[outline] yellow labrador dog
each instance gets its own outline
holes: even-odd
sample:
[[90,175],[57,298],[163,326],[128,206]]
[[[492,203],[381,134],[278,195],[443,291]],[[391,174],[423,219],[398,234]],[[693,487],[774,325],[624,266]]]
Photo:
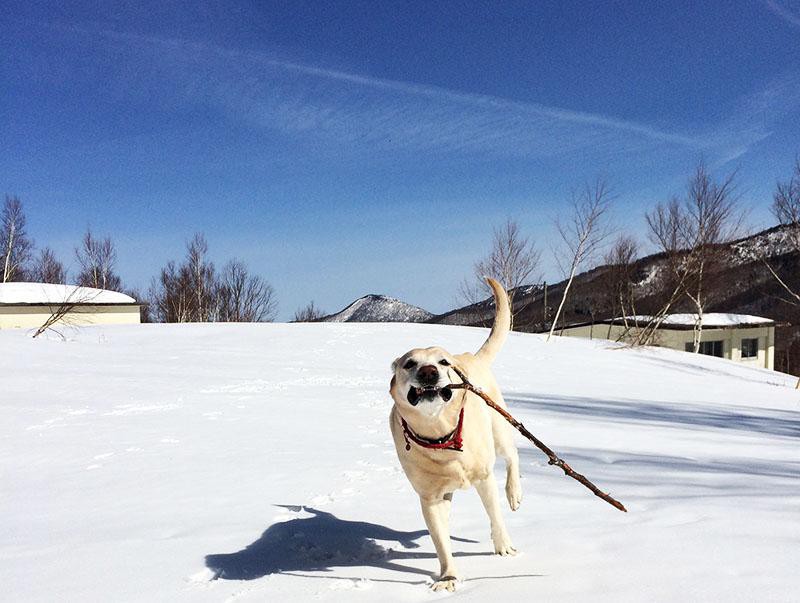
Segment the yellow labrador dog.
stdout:
[[505,403],[490,367],[510,331],[510,310],[506,292],[496,280],[486,279],[494,293],[496,312],[493,328],[487,340],[477,352],[454,355],[439,347],[412,349],[394,361],[390,392],[394,400],[390,418],[391,430],[400,462],[409,480],[420,498],[423,516],[437,552],[441,572],[432,589],[454,590],[460,577],[452,556],[449,531],[449,515],[453,492],[457,489],[476,488],[488,515],[495,552],[501,555],[512,555],[516,553],[503,521],[493,469],[497,453],[506,461],[506,497],[513,511],[519,507],[522,497],[519,473],[519,461],[511,426],[471,391],[449,389],[448,385],[461,382],[451,367],[457,365],[472,383],[505,408]]

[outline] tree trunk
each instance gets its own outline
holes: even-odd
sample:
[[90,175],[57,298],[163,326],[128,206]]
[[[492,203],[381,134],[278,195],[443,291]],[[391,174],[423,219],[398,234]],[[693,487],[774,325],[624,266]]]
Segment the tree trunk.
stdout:
[[558,319],[561,314],[564,305],[570,288],[573,281],[577,266],[573,261],[573,263],[568,280],[563,293],[559,306],[555,315],[549,332],[546,341],[549,341],[555,330]]
[[701,304],[696,304],[697,313],[697,317],[694,325],[693,342],[694,354],[699,353],[700,349],[700,345],[702,336],[703,320],[703,309]]
[[689,296],[694,303],[697,311],[697,316],[695,321],[693,338],[694,340],[694,354],[699,353],[702,334],[703,320],[703,281],[705,262],[701,261],[699,265],[697,292],[696,297]]
[[8,282],[11,277],[11,258],[14,242],[15,228],[13,223],[8,234],[8,242],[7,247],[5,251],[5,256],[3,276],[3,282]]

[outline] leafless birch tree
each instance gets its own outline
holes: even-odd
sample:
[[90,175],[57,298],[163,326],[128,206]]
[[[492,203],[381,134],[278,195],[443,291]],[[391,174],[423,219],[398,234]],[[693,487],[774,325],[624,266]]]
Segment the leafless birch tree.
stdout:
[[66,284],[66,271],[62,263],[56,257],[53,251],[49,248],[45,246],[40,252],[38,256],[34,261],[31,271],[31,280],[35,282],[58,284]]
[[652,240],[665,252],[675,285],[669,299],[670,304],[663,310],[661,320],[667,313],[670,305],[675,302],[681,293],[689,300],[695,312],[693,335],[693,349],[695,353],[699,352],[702,334],[704,312],[710,301],[711,288],[708,281],[717,273],[725,252],[724,246],[741,233],[744,214],[739,210],[734,185],[735,172],[720,182],[714,181],[704,164],[700,163],[689,181],[686,195],[683,200],[674,198],[664,205],[658,204],[654,211],[646,215]]
[[149,297],[151,310],[155,318],[161,322],[178,323],[190,322],[192,318],[192,305],[194,298],[191,291],[187,271],[177,267],[174,261],[169,261],[165,267],[161,269],[158,278],[154,278],[150,288]]
[[613,243],[610,249],[604,256],[604,261],[608,268],[608,275],[606,281],[607,293],[612,320],[609,324],[607,337],[610,337],[614,318],[620,317],[624,324],[623,336],[627,334],[630,328],[636,324],[630,324],[631,318],[636,316],[633,265],[639,253],[638,243],[634,238],[628,235],[619,235]]
[[161,271],[158,278],[153,280],[149,292],[151,310],[155,318],[164,322],[209,322],[216,318],[218,308],[216,299],[217,289],[214,264],[208,257],[208,245],[204,236],[198,232],[187,244],[185,261],[179,265],[170,260]]
[[[795,253],[800,253],[800,157],[795,162],[793,174],[787,181],[778,183],[773,198],[772,212],[779,223],[788,229],[789,240]],[[800,305],[800,291],[795,290],[781,278],[765,258],[764,262],[775,279],[789,296],[783,299],[793,305]],[[800,389],[800,379],[797,380],[796,389]],[[800,266],[795,269],[800,270]]]
[[607,220],[612,196],[604,180],[599,179],[592,185],[588,185],[579,193],[573,193],[569,207],[570,215],[565,218],[560,217],[556,219],[555,225],[562,241],[556,252],[556,260],[567,277],[562,297],[552,322],[547,341],[552,337],[565,304],[576,273],[595,256],[611,233]]
[[[800,253],[800,157],[795,162],[793,175],[787,181],[778,183],[773,197],[772,212],[779,223],[786,227],[789,240],[794,252]],[[800,305],[800,292],[793,290],[791,286],[782,279],[765,258],[764,262],[776,280],[790,297],[784,300],[794,305]]]
[[780,224],[788,227],[794,248],[800,250],[800,157],[795,162],[793,173],[786,182],[778,182],[773,198],[772,213]]
[[519,287],[540,279],[535,274],[538,269],[541,255],[529,238],[523,235],[517,222],[508,218],[502,225],[493,229],[492,247],[488,255],[474,264],[474,279],[465,279],[462,283],[460,289],[462,299],[471,305],[486,298],[489,292],[485,277],[489,276],[499,281],[507,291],[512,312],[512,326],[517,309],[514,304],[514,298]]
[[649,228],[649,238],[664,255],[665,269],[661,271],[661,285],[664,291],[663,302],[661,306],[636,333],[631,345],[648,345],[652,344],[658,330],[673,306],[682,296],[687,275],[685,267],[682,233],[685,229],[684,218],[679,199],[673,198],[664,204],[659,203],[652,212],[645,215]]
[[250,273],[243,262],[236,260],[229,262],[218,276],[208,254],[208,245],[203,234],[196,234],[187,245],[187,254],[183,263],[178,265],[172,260],[162,269],[158,278],[153,280],[149,293],[149,309],[155,319],[164,322],[257,322],[274,320],[277,309],[277,300],[272,286],[261,277]]
[[191,316],[190,320],[198,322],[207,322],[213,320],[216,308],[215,299],[215,271],[214,264],[208,259],[208,245],[205,237],[197,232],[187,246],[187,262],[182,268],[186,273],[186,278],[193,299],[191,303]]
[[92,234],[91,229],[87,229],[80,246],[75,248],[75,256],[80,267],[80,271],[77,277],[77,282],[79,286],[116,291],[121,291],[122,285],[120,277],[115,273],[116,259],[116,252],[110,237],[99,239]]
[[217,289],[218,320],[228,322],[269,322],[274,320],[277,310],[277,301],[272,287],[259,276],[249,274],[245,264],[238,260],[231,260],[223,269]]
[[30,258],[33,245],[27,236],[25,228],[26,221],[21,202],[17,197],[7,195],[0,218],[0,249],[2,265],[2,282],[8,282],[23,279],[26,265]]

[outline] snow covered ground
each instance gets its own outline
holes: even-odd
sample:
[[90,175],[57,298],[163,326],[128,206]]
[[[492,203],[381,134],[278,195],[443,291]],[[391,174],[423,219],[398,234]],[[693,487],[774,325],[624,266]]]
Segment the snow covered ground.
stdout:
[[149,325],[86,328],[69,334],[69,341],[33,340],[23,331],[0,331],[0,592],[6,601],[426,601],[453,596],[463,600],[612,601],[797,601],[800,549],[800,394],[788,376],[667,350],[613,350],[610,343],[557,338],[547,345],[540,336],[513,334],[497,361],[497,372],[513,413],[577,469],[626,504],[629,514],[620,513],[547,464],[544,455],[520,439],[525,499],[518,513],[506,512],[510,532],[521,554],[513,559],[492,556],[487,522],[475,491],[455,493],[451,526],[457,559],[466,580],[455,595],[429,592],[428,585],[438,566],[415,496],[399,468],[387,426],[389,363],[412,345],[441,344],[454,351],[475,350],[487,334],[481,329],[425,325],[331,324]]

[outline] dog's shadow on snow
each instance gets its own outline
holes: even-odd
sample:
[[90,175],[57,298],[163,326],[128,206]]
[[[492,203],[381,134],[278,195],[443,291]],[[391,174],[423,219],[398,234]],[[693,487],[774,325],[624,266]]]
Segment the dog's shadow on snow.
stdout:
[[[367,566],[430,576],[430,572],[396,562],[405,559],[437,559],[434,553],[395,550],[380,545],[375,540],[396,542],[405,549],[419,548],[416,540],[428,534],[427,530],[404,532],[373,523],[342,520],[332,514],[308,507],[278,505],[293,512],[304,511],[312,516],[299,518],[273,524],[254,542],[238,552],[207,555],[205,562],[207,567],[215,573],[215,579],[246,580],[258,579],[270,574],[303,571],[326,571],[333,567],[362,567]],[[483,556],[491,553],[455,553],[455,556]],[[457,541],[472,543],[477,541],[453,537]]]

